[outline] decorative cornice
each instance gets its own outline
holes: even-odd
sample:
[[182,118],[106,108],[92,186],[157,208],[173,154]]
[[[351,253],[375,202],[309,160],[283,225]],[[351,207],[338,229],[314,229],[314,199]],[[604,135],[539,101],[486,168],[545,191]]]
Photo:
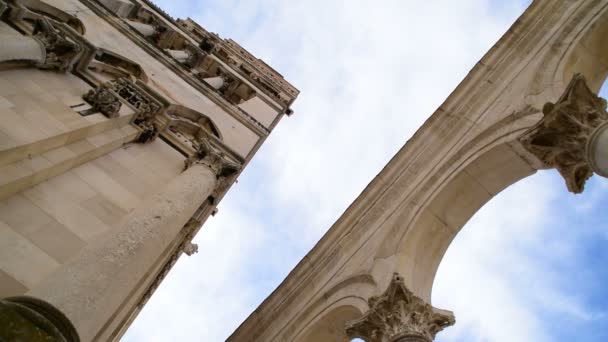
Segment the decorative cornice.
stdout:
[[253,117],[237,106],[225,99],[213,88],[195,76],[185,65],[178,62],[165,51],[156,46],[139,32],[131,27],[123,20],[115,16],[102,4],[97,0],[82,0],[82,2],[113,26],[125,35],[144,50],[154,57],[190,85],[199,91],[239,121],[256,133],[260,137],[267,136],[271,131]]
[[178,27],[188,34],[191,38],[198,42],[201,49],[210,53],[223,62],[232,67],[233,71],[255,84],[256,88],[277,103],[281,105],[282,109],[287,111],[287,109],[299,94],[298,90],[283,78],[283,76],[260,59],[254,56],[236,42],[230,39],[223,39],[216,34],[208,31],[190,18],[177,20]]
[[362,318],[347,323],[346,332],[350,338],[363,338],[368,342],[394,342],[406,339],[430,342],[434,340],[436,334],[445,328],[454,324],[455,320],[453,314],[445,311],[441,312],[414,295],[405,285],[402,277],[394,273],[391,283],[385,292],[378,297],[371,297],[368,301],[370,309]]
[[596,128],[608,121],[608,114],[606,110],[606,101],[595,94],[589,89],[583,76],[577,73],[572,79],[561,97],[556,103],[546,103],[543,109],[544,118],[520,138],[522,145],[531,153],[539,159],[545,168],[556,168],[565,180],[569,191],[575,193],[582,193],[586,180],[592,176],[593,171],[587,160],[587,147],[589,139]]

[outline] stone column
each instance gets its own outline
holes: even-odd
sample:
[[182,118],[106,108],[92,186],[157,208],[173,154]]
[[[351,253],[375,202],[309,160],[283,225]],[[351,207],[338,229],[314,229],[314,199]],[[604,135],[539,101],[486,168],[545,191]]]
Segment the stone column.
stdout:
[[395,272],[391,282],[385,293],[378,297],[372,297],[368,300],[370,309],[359,319],[347,323],[346,328],[347,335],[351,338],[360,338],[368,342],[429,342],[433,341],[437,333],[445,328],[454,324],[455,320],[451,312],[434,308],[415,295],[407,289],[402,278]]
[[583,76],[577,73],[573,78],[560,98],[556,103],[546,103],[543,108],[544,118],[520,138],[522,145],[546,168],[556,168],[565,180],[569,191],[575,193],[582,193],[586,180],[592,176],[594,172],[604,177],[608,177],[608,114],[606,110],[606,101],[595,94],[589,89]]
[[83,341],[92,341],[106,322],[110,321],[123,302],[127,300],[131,292],[147,274],[162,252],[166,249],[200,205],[214,192],[217,184],[226,182],[223,178],[232,176],[236,170],[233,165],[224,164],[223,154],[209,148],[197,154],[197,158],[190,158],[189,166],[185,171],[170,182],[163,190],[151,197],[126,217],[118,227],[99,241],[88,246],[74,259],[67,263],[29,292],[28,296],[46,301],[63,313],[75,327]]

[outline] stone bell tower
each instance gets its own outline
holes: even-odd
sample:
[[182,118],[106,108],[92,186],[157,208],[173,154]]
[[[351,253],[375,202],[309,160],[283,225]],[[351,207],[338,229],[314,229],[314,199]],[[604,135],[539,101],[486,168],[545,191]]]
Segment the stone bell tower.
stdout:
[[182,253],[190,255],[198,250],[191,240],[253,156],[284,115],[292,114],[291,106],[299,92],[276,71],[235,42],[209,32],[190,19],[175,20],[147,0],[0,0],[0,341],[99,341],[118,340]]

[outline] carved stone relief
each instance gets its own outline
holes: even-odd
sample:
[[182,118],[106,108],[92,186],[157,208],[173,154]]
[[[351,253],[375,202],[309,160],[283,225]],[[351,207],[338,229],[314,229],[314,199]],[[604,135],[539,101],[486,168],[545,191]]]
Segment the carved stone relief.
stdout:
[[105,86],[101,85],[94,89],[91,89],[88,93],[83,96],[83,99],[93,106],[93,108],[110,118],[118,117],[120,108],[121,108],[122,104],[118,98]]
[[41,42],[46,51],[46,60],[37,66],[42,69],[50,69],[60,71],[67,71],[82,50],[82,47],[68,38],[64,32],[55,28],[49,19],[42,18],[37,20],[34,29],[34,38]]
[[377,297],[371,297],[368,301],[370,309],[362,318],[347,323],[346,332],[350,338],[361,338],[369,342],[387,342],[412,341],[429,342],[433,340],[438,332],[455,323],[455,318],[451,312],[436,309],[415,295],[405,287],[403,279],[395,272],[391,282],[385,293]]
[[194,164],[201,164],[210,168],[216,174],[218,179],[229,177],[237,173],[240,168],[239,162],[230,158],[227,154],[211,144],[206,139],[202,139],[200,142],[196,152],[185,160],[185,170]]
[[606,110],[606,101],[595,94],[589,89],[583,76],[577,73],[567,87],[564,93],[556,103],[546,103],[543,109],[544,118],[520,139],[524,147],[541,161],[546,168],[556,168],[565,180],[569,191],[575,193],[582,193],[586,180],[592,176],[593,172],[587,160],[586,155],[587,142],[595,129],[608,120],[608,114]]

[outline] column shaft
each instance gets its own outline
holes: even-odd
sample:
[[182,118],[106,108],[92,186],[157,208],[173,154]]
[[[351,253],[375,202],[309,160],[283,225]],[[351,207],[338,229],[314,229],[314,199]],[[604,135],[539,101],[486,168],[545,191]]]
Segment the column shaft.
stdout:
[[213,191],[217,182],[216,173],[207,166],[199,164],[194,164],[168,184],[164,190],[151,197],[127,216],[117,228],[96,242],[86,247],[80,254],[26,294],[47,301],[56,307],[71,320],[83,341],[92,341],[105,323],[114,315],[130,293],[144,277],[155,261],[168,246],[191,216]]

